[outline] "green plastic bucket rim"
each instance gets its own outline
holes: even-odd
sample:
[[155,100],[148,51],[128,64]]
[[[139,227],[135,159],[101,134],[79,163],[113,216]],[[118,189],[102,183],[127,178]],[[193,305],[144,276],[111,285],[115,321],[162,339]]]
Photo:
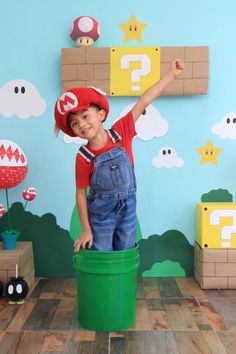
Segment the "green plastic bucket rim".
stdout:
[[105,252],[93,250],[81,250],[73,256],[73,263],[76,273],[80,273],[80,272],[92,274],[123,274],[137,269],[140,263],[140,258],[138,250],[139,248],[137,244],[136,246],[130,249],[125,250],[113,251],[105,251]]
[[76,251],[75,256],[83,253],[88,255],[90,254],[94,256],[95,255],[97,255],[99,257],[110,255],[114,256],[115,258],[119,258],[121,254],[127,254],[128,257],[128,253],[133,253],[137,250],[139,249],[139,245],[137,244],[136,243],[135,247],[123,250],[102,251],[100,251],[84,248],[86,249],[79,249],[81,250],[77,252]]

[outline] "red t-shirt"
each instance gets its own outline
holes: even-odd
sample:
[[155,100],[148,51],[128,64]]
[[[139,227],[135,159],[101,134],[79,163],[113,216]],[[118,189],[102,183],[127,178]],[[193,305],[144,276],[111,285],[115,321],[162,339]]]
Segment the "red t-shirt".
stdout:
[[[122,140],[116,143],[113,143],[108,133],[107,134],[107,143],[103,148],[96,150],[89,149],[96,157],[103,153],[117,146],[122,146],[126,151],[131,161],[132,166],[134,166],[133,156],[132,151],[132,141],[136,133],[135,126],[131,110],[128,114],[121,118],[115,123],[112,126],[113,129],[118,132],[121,136]],[[75,169],[76,185],[79,188],[84,188],[90,186],[90,180],[94,170],[94,162],[88,162],[77,152],[76,159]]]

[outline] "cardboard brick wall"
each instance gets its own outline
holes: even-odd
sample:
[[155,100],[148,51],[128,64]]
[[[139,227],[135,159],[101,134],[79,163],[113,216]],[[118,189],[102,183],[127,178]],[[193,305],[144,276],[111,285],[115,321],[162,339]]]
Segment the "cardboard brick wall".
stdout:
[[[110,93],[110,48],[100,48],[82,47],[80,48],[63,48],[61,55],[61,89],[63,93],[68,89],[74,87],[83,87],[94,86],[99,88],[106,92],[109,97]],[[175,95],[179,96],[188,95],[202,95],[207,94],[209,73],[209,51],[207,46],[200,46],[196,47],[161,47],[161,66],[160,77],[162,78],[169,69],[173,59],[180,58],[185,62],[185,71],[173,81],[168,86],[162,93],[163,96],[168,96]]]
[[194,247],[194,275],[199,284],[202,289],[236,289],[236,249],[215,249],[201,248],[197,242],[195,242]]

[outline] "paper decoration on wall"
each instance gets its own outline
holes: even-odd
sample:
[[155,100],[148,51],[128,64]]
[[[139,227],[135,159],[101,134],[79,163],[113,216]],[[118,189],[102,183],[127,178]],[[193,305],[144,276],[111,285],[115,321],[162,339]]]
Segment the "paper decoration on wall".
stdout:
[[39,117],[45,112],[46,108],[46,101],[40,97],[40,94],[35,86],[31,82],[24,80],[13,80],[6,83],[1,87],[0,92],[0,115],[5,117],[9,117],[16,116],[21,119],[26,119],[32,116]]
[[[149,236],[149,238],[140,240],[139,242],[140,256],[140,265],[138,269],[138,274],[139,276],[143,275],[144,271],[151,270],[153,265],[166,261],[178,262],[181,267],[184,271],[186,276],[193,276],[193,246],[189,242],[187,238],[184,234],[177,230],[169,230],[160,235],[157,234]],[[179,270],[176,269],[176,276],[179,274]],[[162,276],[166,276],[163,273]]]
[[236,248],[236,203],[197,203],[197,230],[196,241],[202,248],[206,247],[211,248]]
[[19,146],[14,142],[7,140],[0,140],[0,189],[6,189],[11,188],[19,184],[25,177],[28,171],[28,165],[26,157],[23,151],[20,146]]
[[200,164],[210,163],[214,165],[217,165],[218,162],[217,159],[218,156],[223,150],[224,149],[215,147],[211,141],[212,140],[208,140],[207,144],[203,147],[196,148],[198,152],[201,156]]
[[119,26],[124,32],[124,42],[127,42],[131,40],[135,40],[139,42],[143,41],[142,40],[142,32],[147,26],[147,24],[142,23],[138,22],[135,16],[136,15],[132,15],[127,23],[120,24]]
[[[167,133],[168,129],[168,122],[163,118],[161,116],[159,112],[153,105],[149,105],[145,110],[137,121],[136,120],[135,126],[137,134],[137,137],[144,141],[147,141],[152,139],[155,137],[159,137],[163,136]],[[121,117],[128,113],[133,107],[135,103],[132,103],[125,107],[122,111],[120,117]]]
[[99,38],[100,34],[100,29],[98,23],[94,18],[87,16],[80,16],[73,21],[73,25],[72,30],[70,34],[71,39],[75,41],[75,45],[79,47],[84,46],[90,46]]
[[[74,272],[71,260],[73,256],[73,242],[68,231],[59,226],[55,215],[48,213],[39,216],[25,210],[22,203],[17,202],[11,205],[10,212],[14,221],[14,227],[21,232],[21,241],[26,242],[33,242],[34,255],[35,277],[74,277]],[[8,227],[7,214],[1,218],[0,227],[0,234]],[[58,263],[58,255],[60,255],[60,260]]]
[[[208,62],[209,58],[208,47],[156,47],[98,48],[87,47],[79,48],[63,48],[62,51],[61,83],[63,92],[72,87],[83,87],[94,86],[100,88],[109,95],[140,95],[145,87],[146,83],[147,77],[151,77],[156,82],[159,78],[162,78],[169,69],[174,58],[179,57],[185,62],[185,68],[184,72],[168,85],[162,93],[163,96],[175,95],[198,95],[207,94],[208,86]],[[121,85],[121,80],[111,87],[111,73],[116,71],[124,75],[127,81]],[[149,49],[151,53],[156,50],[156,55],[160,56],[160,74],[159,71],[159,65],[153,64],[153,59],[149,57]],[[132,77],[133,70],[141,70],[141,74],[137,83],[132,82]],[[118,53],[122,51],[123,62],[112,60],[114,53]],[[128,60],[135,58],[129,55],[134,55],[139,59],[135,62]],[[140,86],[140,90],[131,90],[132,86]],[[126,91],[120,91],[124,86],[129,89]],[[146,71],[142,72],[143,65]],[[127,65],[126,69],[121,67]],[[113,68],[114,63],[117,67]],[[147,69],[151,69],[149,73]]]
[[110,58],[110,94],[116,96],[134,96],[139,95],[155,83],[160,80],[160,47],[142,47],[142,49],[133,47],[128,48],[115,47],[111,49]]
[[36,189],[33,187],[29,187],[27,188],[22,192],[22,196],[27,202],[30,201],[31,201],[35,199],[37,194],[36,193]]
[[212,129],[212,133],[219,136],[222,139],[236,139],[236,112],[229,112],[224,116],[220,122],[213,125]]
[[219,188],[219,189],[209,191],[208,193],[204,193],[201,197],[201,202],[205,203],[210,202],[225,202],[223,203],[233,202],[233,196],[227,189],[223,189]]
[[179,262],[175,262],[168,260],[164,260],[166,261],[154,263],[151,268],[150,270],[147,270],[142,273],[143,278],[144,277],[176,277],[184,277],[186,276],[185,271],[181,266]]
[[154,167],[159,168],[165,168],[182,167],[184,163],[184,160],[180,157],[178,155],[176,151],[173,147],[169,146],[165,146],[159,150],[156,156],[156,157],[153,158],[152,163]]

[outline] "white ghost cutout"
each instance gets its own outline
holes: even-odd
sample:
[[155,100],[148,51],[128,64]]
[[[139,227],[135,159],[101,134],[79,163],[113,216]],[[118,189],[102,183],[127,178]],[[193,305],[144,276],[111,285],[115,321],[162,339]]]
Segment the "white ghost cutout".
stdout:
[[[159,112],[153,105],[149,105],[141,115],[137,121],[136,120],[135,126],[138,138],[139,138],[144,141],[147,141],[152,139],[155,137],[160,137],[166,134],[168,130],[168,122],[163,118],[161,116]],[[132,103],[125,107],[121,113],[120,117],[124,116],[126,114],[132,109],[135,104],[136,103]]]
[[24,80],[18,79],[20,80],[13,80],[6,83],[1,87],[0,92],[0,114],[5,117],[9,117],[16,116],[21,119],[27,119],[32,116],[37,117],[41,116],[46,110],[46,101],[40,97],[40,94],[35,86],[31,82]]
[[154,167],[159,168],[165,167],[164,168],[182,167],[184,163],[184,161],[180,156],[179,158],[176,151],[173,147],[169,146],[165,146],[159,150],[156,156],[152,159],[152,163]]
[[219,136],[222,139],[236,139],[236,112],[228,112],[222,119],[222,120],[214,125],[213,125],[212,129],[212,133]]

